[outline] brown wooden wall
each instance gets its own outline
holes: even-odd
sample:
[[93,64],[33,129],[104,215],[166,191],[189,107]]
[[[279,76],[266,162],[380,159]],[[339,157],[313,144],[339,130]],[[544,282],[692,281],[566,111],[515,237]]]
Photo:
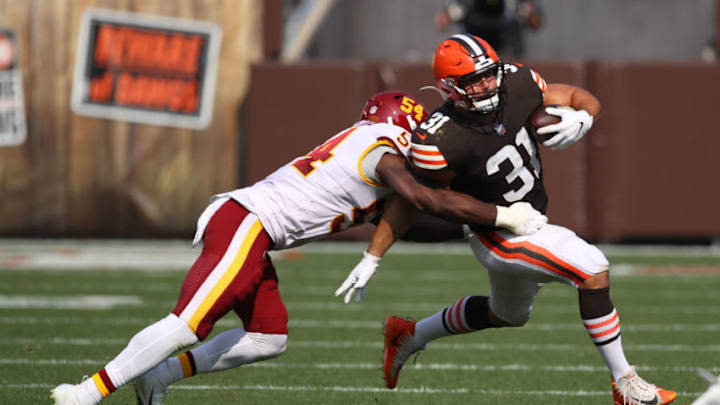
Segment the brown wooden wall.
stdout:
[[[240,110],[249,82],[249,65],[263,56],[262,0],[0,0],[0,25],[15,29],[21,53],[28,127],[27,143],[18,147],[0,148],[0,236],[147,236],[158,235],[191,236],[196,219],[212,194],[237,187],[240,168],[237,157],[242,146],[239,140]],[[70,110],[70,94],[78,31],[83,13],[89,6],[215,22],[223,31],[212,124],[204,131],[195,131],[75,116]]]
[[720,66],[695,63],[649,64],[632,64],[602,63],[590,67],[592,88],[600,99],[605,101],[605,109],[596,133],[590,138],[591,154],[587,159],[592,166],[591,176],[587,179],[592,195],[590,210],[594,217],[593,232],[604,240],[663,238],[710,238],[720,236],[720,215],[715,213],[720,205],[720,191],[716,178],[720,170],[720,133],[716,120],[718,116],[718,95],[720,91]]

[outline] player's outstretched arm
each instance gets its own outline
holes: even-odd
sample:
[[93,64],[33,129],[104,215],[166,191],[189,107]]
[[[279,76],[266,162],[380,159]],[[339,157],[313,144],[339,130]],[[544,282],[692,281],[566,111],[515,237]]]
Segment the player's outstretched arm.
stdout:
[[[405,199],[412,206],[419,211],[438,216],[449,221],[464,224],[472,224],[482,226],[494,226],[503,227],[517,234],[530,234],[546,224],[547,218],[525,203],[517,203],[507,207],[501,207],[478,200],[466,194],[460,193],[444,188],[432,188],[420,183],[408,169],[404,160],[398,156],[390,154],[385,154],[378,164],[376,170],[383,183],[389,187],[398,195]],[[447,185],[452,179],[449,174],[440,179],[440,185]]]
[[380,220],[368,248],[363,254],[363,259],[355,266],[346,279],[336,291],[335,296],[344,295],[344,303],[349,303],[355,293],[355,301],[359,302],[367,293],[367,283],[377,270],[381,258],[392,245],[409,227],[416,213],[415,209],[401,197],[395,196],[389,203]]

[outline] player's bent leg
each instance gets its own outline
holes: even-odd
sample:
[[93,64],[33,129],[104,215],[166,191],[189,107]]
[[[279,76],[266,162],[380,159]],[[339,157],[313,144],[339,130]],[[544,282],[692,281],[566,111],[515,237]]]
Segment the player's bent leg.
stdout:
[[[210,316],[217,315],[221,309],[223,314],[230,308],[229,303],[234,302],[232,307],[248,329],[239,328],[224,332],[200,346],[165,361],[137,380],[135,386],[139,405],[160,405],[168,386],[175,382],[198,374],[219,371],[278,356],[285,350],[287,339],[287,311],[281,299],[278,287],[279,280],[269,257],[255,255],[248,258],[252,265],[241,272],[226,293],[221,294],[218,302],[223,304],[209,311]],[[209,333],[212,324],[208,322],[208,327],[200,329]],[[236,298],[232,300],[223,298],[229,295]],[[206,321],[201,319],[197,325],[203,325]]]
[[630,365],[626,359],[622,346],[620,322],[619,316],[609,296],[609,287],[589,289],[581,287],[578,291],[580,313],[584,325],[590,337],[606,363],[611,373],[613,380],[617,380],[626,374],[630,369]]
[[165,318],[145,328],[134,336],[123,351],[119,354],[101,370],[79,384],[68,387],[64,384],[53,389],[52,393],[57,405],[75,404],[82,405],[96,404],[123,385],[148,371],[175,351],[196,343],[199,339],[190,329],[187,324],[171,313]]
[[[629,365],[623,350],[619,316],[609,296],[609,286],[607,272],[589,278],[579,290],[579,305],[582,319],[590,337],[606,363],[611,373],[611,384],[615,405],[636,404],[655,404],[660,405],[672,403],[677,395],[674,391],[665,390],[648,383],[638,376],[634,368]],[[588,286],[604,286],[600,288],[584,288]]]
[[278,356],[285,351],[287,342],[287,334],[279,334],[249,333],[242,328],[237,328],[222,333],[198,347],[166,360],[139,378],[135,382],[135,390],[139,405],[161,405],[168,386],[177,381],[199,374],[220,371],[263,360]]
[[609,271],[605,271],[598,274],[596,274],[584,281],[579,288],[582,289],[592,289],[609,288]]
[[216,321],[240,303],[252,301],[263,281],[267,261],[265,252],[270,249],[272,242],[256,216],[231,199],[223,204],[212,217],[204,231],[204,242],[203,251],[187,275],[182,287],[180,297],[173,312],[180,318],[185,320],[202,341],[209,335]]
[[247,332],[240,328],[222,333],[206,344],[200,346],[192,351],[198,373],[203,373],[220,371],[276,357],[280,355],[286,350],[287,334],[270,334]]

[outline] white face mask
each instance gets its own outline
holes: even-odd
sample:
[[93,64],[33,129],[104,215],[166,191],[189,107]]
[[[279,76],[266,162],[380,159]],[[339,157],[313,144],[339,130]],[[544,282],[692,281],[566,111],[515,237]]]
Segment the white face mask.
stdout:
[[493,95],[489,97],[480,99],[474,99],[467,95],[466,91],[454,85],[453,84],[453,89],[463,96],[455,103],[459,108],[463,108],[472,111],[484,113],[489,113],[497,110],[500,105],[500,99],[499,94],[502,81],[502,71],[498,73],[497,82],[497,86]]

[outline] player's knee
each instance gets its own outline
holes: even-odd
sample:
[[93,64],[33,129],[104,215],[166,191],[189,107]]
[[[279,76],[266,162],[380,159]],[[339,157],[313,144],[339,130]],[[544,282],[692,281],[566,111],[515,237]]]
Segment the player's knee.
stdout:
[[609,287],[609,280],[608,271],[603,271],[603,272],[596,274],[584,281],[580,288],[583,289],[600,289]]
[[498,315],[491,311],[490,315],[491,317],[491,322],[495,325],[499,327],[520,327],[526,324],[530,317],[530,312],[516,313],[510,313],[506,314]]
[[248,333],[247,335],[253,342],[256,348],[259,359],[267,359],[277,357],[286,351],[288,335],[286,334],[275,334],[253,333]]
[[172,346],[174,350],[179,350],[198,342],[198,338],[186,322],[172,313],[149,327],[145,329],[148,330],[153,329],[153,335],[163,335]]

